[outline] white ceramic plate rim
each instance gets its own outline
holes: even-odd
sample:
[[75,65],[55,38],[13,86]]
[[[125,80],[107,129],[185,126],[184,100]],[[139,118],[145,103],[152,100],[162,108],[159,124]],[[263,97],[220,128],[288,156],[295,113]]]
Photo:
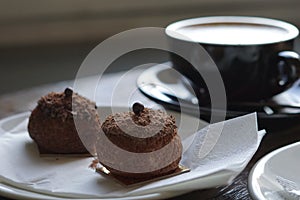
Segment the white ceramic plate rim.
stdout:
[[254,166],[250,172],[248,180],[248,187],[251,197],[257,200],[266,200],[266,199],[263,193],[260,189],[261,186],[260,185],[258,181],[259,178],[263,172],[264,167],[269,160],[274,156],[282,152],[300,145],[300,142],[296,142],[296,143],[291,144],[280,148],[271,152],[258,161]]

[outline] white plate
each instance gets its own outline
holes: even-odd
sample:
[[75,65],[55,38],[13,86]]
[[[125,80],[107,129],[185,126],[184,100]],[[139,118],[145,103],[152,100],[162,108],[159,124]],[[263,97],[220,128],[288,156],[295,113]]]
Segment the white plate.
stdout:
[[[40,190],[36,190],[33,188],[29,189],[18,183],[12,182],[5,179],[5,172],[1,171],[0,174],[0,196],[4,196],[9,198],[20,199],[64,199],[63,197],[58,195],[54,193],[52,195],[46,192],[46,193]],[[27,134],[25,123],[27,124],[28,117],[30,113],[24,113],[16,115],[4,119],[0,121],[0,139],[4,137],[4,135],[10,134],[12,135],[19,134]],[[207,125],[207,123],[190,116],[176,112],[170,111],[166,111],[170,114],[174,115],[178,122],[179,130],[180,135],[183,139],[192,134],[197,130],[202,128]],[[139,194],[131,196],[121,197],[123,196],[108,198],[110,197],[105,197],[105,199],[156,199],[167,198],[185,193],[191,190],[179,190],[181,191],[163,192],[162,191],[158,192],[152,191],[147,194]],[[100,107],[99,109],[101,114],[100,118],[104,119],[103,118],[112,112],[111,107]],[[129,109],[127,108],[114,108],[113,112],[120,110]],[[218,173],[211,179],[218,179]],[[83,198],[86,199],[102,199],[100,198]],[[221,177],[225,175],[222,173]],[[205,176],[204,180],[208,178]],[[65,199],[71,199],[66,197],[65,197]],[[86,190],[83,187],[82,190]],[[9,155],[9,152],[6,153]]]
[[[256,151],[266,131],[257,131],[257,119],[255,113],[243,116],[223,122],[212,124],[203,129],[202,128],[208,124],[193,117],[175,112],[166,111],[175,116],[178,127],[178,132],[182,139],[183,149],[183,153],[181,163],[192,170],[188,173],[184,173],[179,175],[145,184],[136,186],[125,187],[108,178],[101,176],[88,167],[94,158],[56,157],[40,157],[36,146],[32,140],[28,135],[27,128],[29,112],[4,119],[0,121],[0,155],[1,159],[0,172],[0,195],[17,199],[127,199],[159,199],[172,197],[195,190],[204,189],[218,186],[228,184],[244,169]],[[99,107],[100,119],[104,120],[105,116],[111,113],[128,110],[128,108],[120,107]]]
[[268,154],[259,161],[253,168],[250,173],[249,178],[249,191],[251,195],[254,199],[262,200],[273,199],[300,199],[300,196],[294,195],[288,192],[292,187],[296,188],[300,191],[300,142],[298,142],[293,144],[283,147],[272,152]]

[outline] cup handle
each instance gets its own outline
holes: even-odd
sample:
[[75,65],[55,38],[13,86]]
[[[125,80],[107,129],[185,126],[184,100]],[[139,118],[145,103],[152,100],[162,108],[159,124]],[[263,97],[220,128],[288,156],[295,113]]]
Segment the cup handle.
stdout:
[[279,58],[277,63],[278,71],[278,77],[277,82],[278,86],[282,87],[295,82],[299,77],[300,75],[300,58],[299,54],[294,51],[282,51],[278,53],[278,58]]

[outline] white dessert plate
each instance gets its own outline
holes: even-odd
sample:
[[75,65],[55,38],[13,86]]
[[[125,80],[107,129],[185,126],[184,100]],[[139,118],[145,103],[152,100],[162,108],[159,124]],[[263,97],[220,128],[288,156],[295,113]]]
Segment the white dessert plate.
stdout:
[[261,200],[294,199],[300,199],[300,172],[299,168],[300,164],[300,141],[283,147],[273,151],[265,156],[259,161],[257,163],[250,172],[248,185],[250,194],[254,199]]
[[[94,159],[90,157],[41,157],[35,144],[29,136],[27,130],[28,118],[30,113],[24,113],[0,120],[0,155],[1,159],[0,172],[0,196],[16,199],[108,199],[159,199],[168,198],[196,190],[214,187],[222,185],[228,184],[244,169],[251,158],[256,151],[265,132],[257,130],[257,119],[255,113],[244,116],[234,119],[206,126],[208,124],[196,118],[182,113],[166,111],[177,119],[178,132],[182,140],[183,148],[183,152],[181,164],[190,168],[190,172],[163,179],[142,185],[125,187],[119,184],[112,179],[100,175],[88,167]],[[123,111],[130,110],[126,107],[99,107],[100,119],[104,119],[108,114]]]
[[[9,177],[14,170],[19,170],[20,168],[15,169],[8,169],[4,171],[0,171],[0,196],[16,199],[49,199],[53,200],[60,199],[71,199],[67,196],[65,197],[58,194],[52,193],[48,191],[42,191],[40,188],[28,187],[27,186],[10,180]],[[27,128],[28,118],[31,113],[23,113],[6,118],[0,121],[0,139],[2,139],[5,135],[9,134],[13,136],[16,135],[28,135],[26,128]],[[172,111],[166,111],[175,117],[178,123],[181,138],[185,138],[201,128],[205,127],[207,123],[191,116]],[[133,195],[122,197],[124,196],[106,196],[102,198],[104,199],[154,199],[167,198],[185,193],[189,191],[189,190],[184,191],[180,191],[166,192],[167,193],[151,191],[151,192],[147,194]],[[98,110],[99,110],[100,118],[104,118],[109,114],[114,112],[125,111],[129,108],[117,107],[112,109],[111,107],[99,107]],[[78,163],[85,163],[85,168],[87,169],[89,164],[92,160],[92,158],[80,158],[78,159],[83,160]],[[101,179],[100,175],[91,171],[90,172],[92,175],[87,178],[92,179],[94,175],[97,178]],[[98,197],[83,198],[75,196],[71,198],[82,199],[102,199]],[[16,154],[16,152],[7,152],[6,156],[11,156],[12,154]],[[33,147],[37,154],[35,154],[38,158],[37,148],[33,145],[29,148]],[[24,164],[23,172],[24,174],[28,170]],[[111,184],[111,180],[109,180],[107,185]],[[16,151],[20,150],[20,148],[15,148]],[[25,155],[20,152],[21,157]],[[74,158],[65,158],[68,159],[74,160]],[[21,139],[15,143],[23,141]],[[86,188],[82,188],[83,192]],[[16,163],[19,163],[18,160],[16,160]],[[213,178],[219,177],[217,175]],[[74,177],[76,174],[74,171]],[[107,182],[103,182],[104,185]],[[47,167],[44,169],[47,170]],[[19,158],[12,158],[17,159]]]

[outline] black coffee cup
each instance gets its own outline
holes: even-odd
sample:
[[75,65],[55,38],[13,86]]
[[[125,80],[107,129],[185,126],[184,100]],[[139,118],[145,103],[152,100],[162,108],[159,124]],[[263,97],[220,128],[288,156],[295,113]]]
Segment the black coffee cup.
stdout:
[[[298,29],[289,23],[278,20],[256,17],[228,16],[215,16],[213,17],[205,17],[183,20],[170,24],[166,29],[166,34],[169,40],[172,48],[181,49],[186,51],[189,57],[194,58],[198,56],[193,46],[186,48],[185,44],[200,44],[207,52],[216,64],[224,83],[228,102],[254,101],[266,99],[285,90],[293,84],[299,77],[300,62],[299,56],[294,50],[294,41],[297,37],[299,33]],[[185,76],[190,80],[201,103],[206,104],[209,100],[208,90],[205,82],[198,69],[185,59],[175,54],[171,54],[171,60],[174,68]]]

